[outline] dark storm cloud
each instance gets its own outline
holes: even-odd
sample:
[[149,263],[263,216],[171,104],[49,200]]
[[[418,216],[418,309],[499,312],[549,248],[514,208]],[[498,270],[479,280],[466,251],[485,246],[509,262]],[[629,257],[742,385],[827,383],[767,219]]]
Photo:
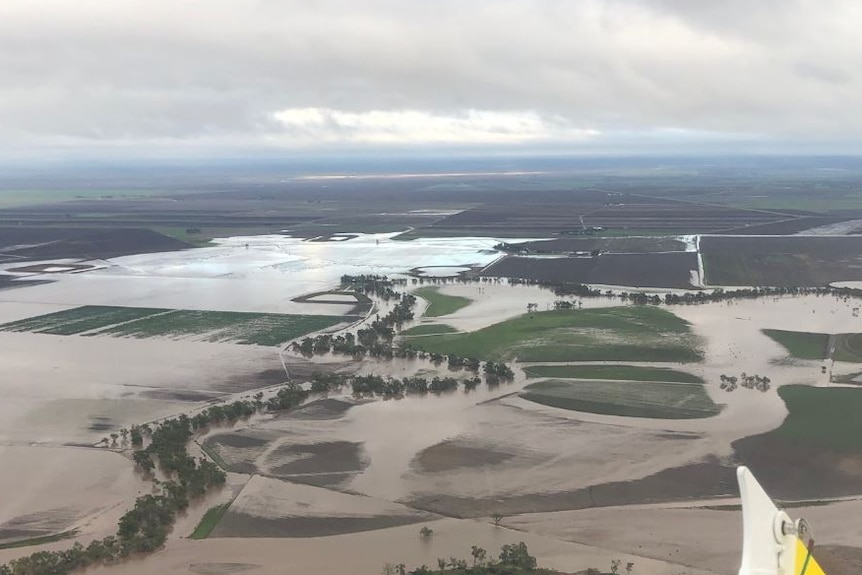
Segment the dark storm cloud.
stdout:
[[862,41],[858,40],[862,4],[853,0],[777,0],[704,2],[689,0],[364,0],[267,1],[263,0],[5,0],[0,6],[0,141],[8,145],[33,146],[90,142],[240,147],[262,145],[286,146],[346,142],[584,142],[624,136],[636,142],[641,134],[674,134],[682,140],[700,134],[772,138],[857,141],[862,122],[852,111],[862,99]]

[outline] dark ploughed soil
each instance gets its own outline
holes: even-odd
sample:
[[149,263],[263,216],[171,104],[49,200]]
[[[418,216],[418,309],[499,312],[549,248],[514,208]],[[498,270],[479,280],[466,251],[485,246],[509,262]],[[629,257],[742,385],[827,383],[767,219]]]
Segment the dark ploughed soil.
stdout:
[[47,280],[30,280],[18,278],[14,276],[6,274],[0,274],[0,290],[21,288],[22,287],[27,287],[51,282]]
[[824,571],[830,575],[859,575],[862,571],[862,549],[853,547],[831,545],[829,546],[815,546],[813,555]]
[[243,434],[237,430],[237,432],[212,436],[206,440],[206,445],[218,445],[235,448],[241,448],[262,447],[268,444],[268,440]]
[[153,389],[142,392],[141,397],[151,399],[173,401],[200,402],[213,400],[221,397],[221,394],[201,391],[189,390],[161,389]]
[[665,470],[638,480],[600,484],[586,488],[565,492],[536,493],[502,498],[493,497],[478,499],[444,495],[423,495],[403,502],[409,506],[456,517],[469,518],[489,516],[495,513],[503,515],[583,509],[596,507],[665,502],[737,495],[735,468],[723,464],[714,458],[702,462]]
[[139,228],[96,230],[78,230],[79,234],[70,233],[67,237],[37,245],[5,249],[6,253],[14,256],[22,261],[31,260],[45,260],[66,258],[83,259],[107,259],[120,256],[180,250],[190,248],[192,245],[147,229]]
[[308,474],[300,474],[287,476],[279,478],[292,483],[314,486],[316,487],[329,488],[338,490],[349,480],[354,478],[358,472],[353,472],[349,473],[330,473]]
[[841,453],[815,448],[788,440],[771,432],[737,440],[732,445],[740,462],[748,466],[771,496],[778,499],[790,500],[811,499],[862,494],[862,456]]
[[[268,465],[273,466],[272,471],[275,476],[284,476],[296,474],[323,473],[340,473],[357,471],[367,466],[367,462],[362,455],[362,444],[358,443],[342,441],[334,441],[300,445],[294,444],[285,445],[278,448],[268,457]],[[279,462],[286,459],[294,460],[279,465]]]
[[273,537],[296,538],[321,537],[381,529],[412,524],[428,520],[430,518],[427,514],[363,517],[285,517],[277,519],[258,517],[229,510],[212,532],[211,537]]
[[290,415],[292,419],[315,420],[331,420],[340,418],[350,409],[355,406],[353,403],[329,398],[325,398],[310,402],[292,411]]
[[513,458],[514,454],[507,453],[487,448],[479,448],[460,444],[455,441],[446,441],[425,449],[414,458],[412,466],[419,471],[431,473],[452,471],[461,468],[465,468],[489,466],[505,462]]
[[813,228],[836,223],[850,219],[853,219],[852,216],[845,217],[829,216],[811,216],[803,215],[802,217],[794,218],[787,220],[755,225],[739,227],[724,231],[715,232],[719,234],[762,235],[789,235],[798,233]]
[[612,238],[590,237],[573,237],[512,243],[513,248],[524,251],[521,253],[550,254],[557,254],[577,252],[590,252],[595,249],[610,253],[643,253],[677,251],[684,251],[686,246],[684,242],[671,237],[624,237]]
[[862,280],[862,236],[782,237],[737,237],[705,236],[700,241],[707,281],[711,285],[741,285],[790,287],[801,286],[823,286],[836,281]]
[[554,258],[532,258],[513,256],[507,256],[483,270],[482,275],[496,277],[508,277],[559,283],[583,283],[643,287],[692,288],[690,271],[698,268],[696,253],[675,252],[671,253],[624,254],[605,254],[596,258],[586,257]]
[[188,570],[197,575],[231,575],[258,568],[262,566],[257,564],[243,563],[213,562],[200,563],[192,563],[188,565]]

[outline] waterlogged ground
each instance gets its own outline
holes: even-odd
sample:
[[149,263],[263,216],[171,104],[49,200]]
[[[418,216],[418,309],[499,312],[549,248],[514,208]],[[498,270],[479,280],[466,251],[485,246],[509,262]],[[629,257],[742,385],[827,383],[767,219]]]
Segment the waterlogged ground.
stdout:
[[[496,388],[392,401],[355,401],[334,396],[288,417],[260,418],[235,429],[216,430],[208,441],[234,469],[226,491],[192,509],[173,534],[166,551],[107,571],[119,573],[170,573],[379,572],[385,562],[434,565],[437,557],[468,557],[472,543],[494,551],[502,544],[525,540],[542,564],[571,573],[594,565],[606,569],[613,557],[635,562],[637,573],[657,575],[732,573],[738,556],[738,528],[710,548],[698,534],[737,525],[730,511],[675,512],[674,504],[663,504],[668,523],[649,521],[646,510],[634,522],[621,521],[614,507],[583,510],[596,504],[612,505],[625,482],[731,455],[731,441],[777,428],[788,413],[775,390],[783,384],[829,385],[829,375],[859,371],[858,364],[829,364],[824,375],[821,361],[789,360],[783,348],[760,332],[764,328],[831,333],[862,332],[862,320],[851,312],[859,303],[828,297],[803,296],[666,308],[692,324],[693,333],[703,339],[704,362],[666,365],[704,379],[704,390],[722,410],[716,417],[669,420],[584,413],[535,404],[517,395],[529,382],[519,368],[514,381]],[[119,455],[66,444],[92,444],[112,429],[177,413],[277,381],[259,375],[284,371],[278,349],[220,343],[0,333],[0,483],[6,492],[26,484],[24,496],[0,500],[0,530],[25,525],[79,530],[81,542],[106,533],[140,489],[129,462]],[[231,239],[201,250],[120,258],[84,274],[54,274],[57,283],[0,292],[0,322],[10,322],[86,304],[339,315],[339,304],[298,304],[293,297],[332,288],[343,273],[403,273],[414,267],[484,265],[496,257],[489,249],[494,240],[446,239],[399,242],[371,235],[338,242],[304,242],[279,236]],[[427,322],[469,332],[525,313],[529,302],[548,310],[559,297],[535,287],[490,283],[442,286],[439,293],[470,298],[469,306]],[[405,375],[462,375],[420,360],[350,362],[337,357],[322,360],[347,372]],[[237,498],[211,540],[184,540],[207,508]],[[719,376],[744,372],[768,376],[773,386],[767,393],[741,388],[729,393],[719,388]],[[823,541],[846,545],[861,544],[857,535],[834,535],[842,508],[816,507]],[[583,308],[620,306],[618,299],[582,299]],[[0,562],[38,549],[0,549]],[[436,533],[430,541],[420,540],[417,530],[427,523]],[[62,475],[79,478],[61,486],[41,478]],[[494,512],[507,516],[499,528],[488,519]],[[43,546],[52,550],[69,545],[68,541]]]
[[[410,241],[393,240],[394,234],[359,234],[347,241],[311,241],[279,235],[231,238],[216,240],[216,246],[184,251],[121,257],[102,262],[103,267],[82,274],[17,274],[30,279],[52,279],[53,283],[0,293],[0,301],[73,305],[115,305],[164,308],[254,312],[338,315],[349,312],[350,305],[299,303],[291,301],[295,297],[332,288],[344,274],[401,274],[418,267],[440,266],[459,267],[488,264],[500,255],[491,249],[497,241],[489,238],[421,238]],[[15,267],[15,263],[0,266],[0,271]]]

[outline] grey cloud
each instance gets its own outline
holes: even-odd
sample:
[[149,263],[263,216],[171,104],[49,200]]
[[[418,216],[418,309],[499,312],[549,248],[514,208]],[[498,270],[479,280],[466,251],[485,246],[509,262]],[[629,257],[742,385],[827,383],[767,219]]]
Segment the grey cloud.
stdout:
[[450,117],[471,110],[530,113],[577,128],[632,135],[665,129],[782,139],[811,138],[859,140],[862,119],[841,112],[862,102],[862,43],[856,32],[862,21],[862,6],[854,0],[724,0],[718,3],[683,0],[434,0],[319,0],[313,1],[175,0],[5,0],[0,6],[0,141],[38,146],[40,141],[207,142],[246,145],[274,140],[288,146],[295,135],[272,115],[289,108],[320,108],[353,112],[418,110]]

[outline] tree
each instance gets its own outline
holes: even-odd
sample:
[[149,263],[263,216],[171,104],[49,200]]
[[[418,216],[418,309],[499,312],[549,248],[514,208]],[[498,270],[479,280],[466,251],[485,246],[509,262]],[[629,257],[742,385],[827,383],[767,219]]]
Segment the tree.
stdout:
[[527,547],[524,542],[519,542],[521,543],[505,545],[501,548],[501,552],[499,557],[501,564],[517,567],[526,570],[531,570],[536,568],[537,562],[536,558],[530,555]]
[[487,554],[486,550],[475,545],[471,546],[471,554],[473,558],[473,566],[481,566],[484,562]]
[[425,539],[430,538],[433,534],[433,530],[427,526],[423,526],[420,530],[420,536]]
[[611,572],[613,575],[617,575],[621,564],[621,560],[617,559],[613,559],[612,561],[611,559]]
[[627,562],[626,567],[626,571],[627,575],[630,575],[632,571],[634,564],[633,562]]
[[504,517],[500,514],[496,513],[492,515],[492,518],[495,526],[499,526],[499,525],[501,521]]

